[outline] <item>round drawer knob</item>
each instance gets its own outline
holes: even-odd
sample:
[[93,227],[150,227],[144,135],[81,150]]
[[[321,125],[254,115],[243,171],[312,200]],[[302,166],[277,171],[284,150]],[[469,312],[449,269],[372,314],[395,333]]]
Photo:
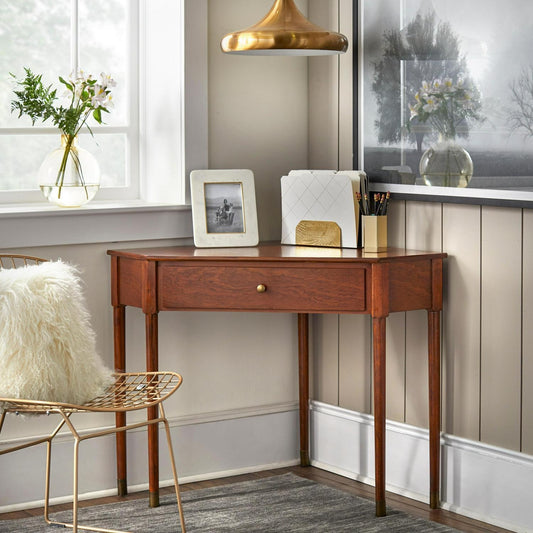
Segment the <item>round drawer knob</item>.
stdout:
[[264,284],[259,284],[256,289],[258,293],[262,293],[266,292],[267,288]]

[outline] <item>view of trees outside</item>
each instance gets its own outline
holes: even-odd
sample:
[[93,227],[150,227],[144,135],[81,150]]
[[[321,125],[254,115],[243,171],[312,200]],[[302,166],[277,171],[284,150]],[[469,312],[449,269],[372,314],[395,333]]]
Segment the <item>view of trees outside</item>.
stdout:
[[[455,82],[460,78],[473,87],[473,97],[480,106],[484,120],[460,127],[459,141],[469,152],[474,162],[474,177],[506,177],[498,180],[484,180],[485,186],[524,187],[524,176],[533,176],[533,60],[530,55],[533,42],[533,3],[529,0],[509,0],[504,6],[497,0],[378,0],[362,0],[363,51],[362,80],[364,167],[370,176],[387,182],[392,175],[382,167],[408,167],[417,175],[420,156],[436,138],[429,125],[407,129],[411,106],[423,81],[430,83],[435,79],[452,78]],[[533,177],[525,186],[533,188]],[[480,182],[473,181],[471,186],[478,187]]]
[[[42,74],[44,83],[58,88],[58,96],[63,95],[63,87],[58,80],[59,75],[67,79],[71,72],[71,31],[70,26],[71,0],[0,0],[0,190],[17,190],[38,189],[36,178],[40,164],[49,152],[60,145],[59,133],[39,133],[41,127],[52,128],[51,122],[37,125],[21,134],[14,134],[13,129],[28,128],[32,125],[28,117],[18,118],[17,113],[11,113],[14,83],[11,73],[20,79],[24,76],[24,67],[29,67],[35,73]],[[103,119],[109,126],[126,126],[128,121],[128,57],[129,53],[128,6],[129,0],[79,0],[79,29],[80,69],[97,77],[102,72],[110,73],[118,84],[113,90],[114,109]],[[94,139],[89,134],[80,136],[80,145],[92,152],[98,159],[102,172],[102,186],[119,186],[126,183],[126,136],[122,133],[102,134],[94,127],[95,135]]]

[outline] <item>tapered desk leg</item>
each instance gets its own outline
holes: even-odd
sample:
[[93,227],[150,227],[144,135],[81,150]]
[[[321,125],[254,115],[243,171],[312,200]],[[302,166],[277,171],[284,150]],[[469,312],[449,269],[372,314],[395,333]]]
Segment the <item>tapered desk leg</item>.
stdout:
[[[149,477],[149,501],[150,507],[159,507],[159,483],[158,424],[151,424],[148,428],[148,455]],[[145,315],[146,335],[146,368],[148,372],[158,371],[158,317],[157,313],[150,313]],[[158,418],[158,407],[152,407],[148,409],[148,419]]]
[[429,417],[430,475],[430,506],[433,510],[439,507],[440,478],[440,403],[441,399],[440,382],[441,378],[440,367],[440,311],[428,311],[428,331],[429,361],[428,365],[429,375]]
[[[114,334],[114,364],[116,372],[125,372],[125,306],[113,306],[113,312]],[[116,433],[117,480],[117,488],[119,497],[127,495],[127,468],[126,431]],[[115,417],[116,421],[116,426],[119,427],[126,425],[126,413],[116,413]]]
[[309,447],[309,347],[309,314],[300,313],[298,316],[298,345],[299,367],[299,395],[300,417],[300,454],[301,466],[310,466]]
[[386,317],[380,317],[378,318],[373,318],[373,360],[374,382],[374,414],[375,426],[374,430],[375,444],[375,490],[376,516],[385,516],[386,512],[385,497],[385,461],[386,399]]

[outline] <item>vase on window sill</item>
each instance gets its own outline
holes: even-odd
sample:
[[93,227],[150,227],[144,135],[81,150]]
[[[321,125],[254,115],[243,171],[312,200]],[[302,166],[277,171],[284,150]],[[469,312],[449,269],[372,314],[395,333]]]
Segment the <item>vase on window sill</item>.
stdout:
[[96,158],[88,151],[80,147],[77,136],[62,134],[61,139],[61,146],[56,149],[46,156],[38,172],[38,183],[45,197],[52,203],[62,207],[79,207],[93,199],[100,186],[100,169]]
[[453,187],[467,187],[473,174],[473,164],[469,153],[452,138],[447,138],[440,136],[438,141],[435,145],[430,147],[421,157],[419,168],[420,174],[426,185],[430,186]]

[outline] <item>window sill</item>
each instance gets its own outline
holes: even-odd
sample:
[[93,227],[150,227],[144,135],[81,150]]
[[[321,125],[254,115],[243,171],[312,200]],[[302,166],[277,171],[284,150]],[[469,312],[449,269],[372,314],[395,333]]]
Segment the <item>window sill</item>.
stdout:
[[46,203],[0,206],[0,249],[69,244],[80,244],[182,238],[189,238],[193,236],[192,228],[191,207],[184,205],[158,204],[139,201],[101,201],[90,203],[83,207],[70,209],[60,208]]

